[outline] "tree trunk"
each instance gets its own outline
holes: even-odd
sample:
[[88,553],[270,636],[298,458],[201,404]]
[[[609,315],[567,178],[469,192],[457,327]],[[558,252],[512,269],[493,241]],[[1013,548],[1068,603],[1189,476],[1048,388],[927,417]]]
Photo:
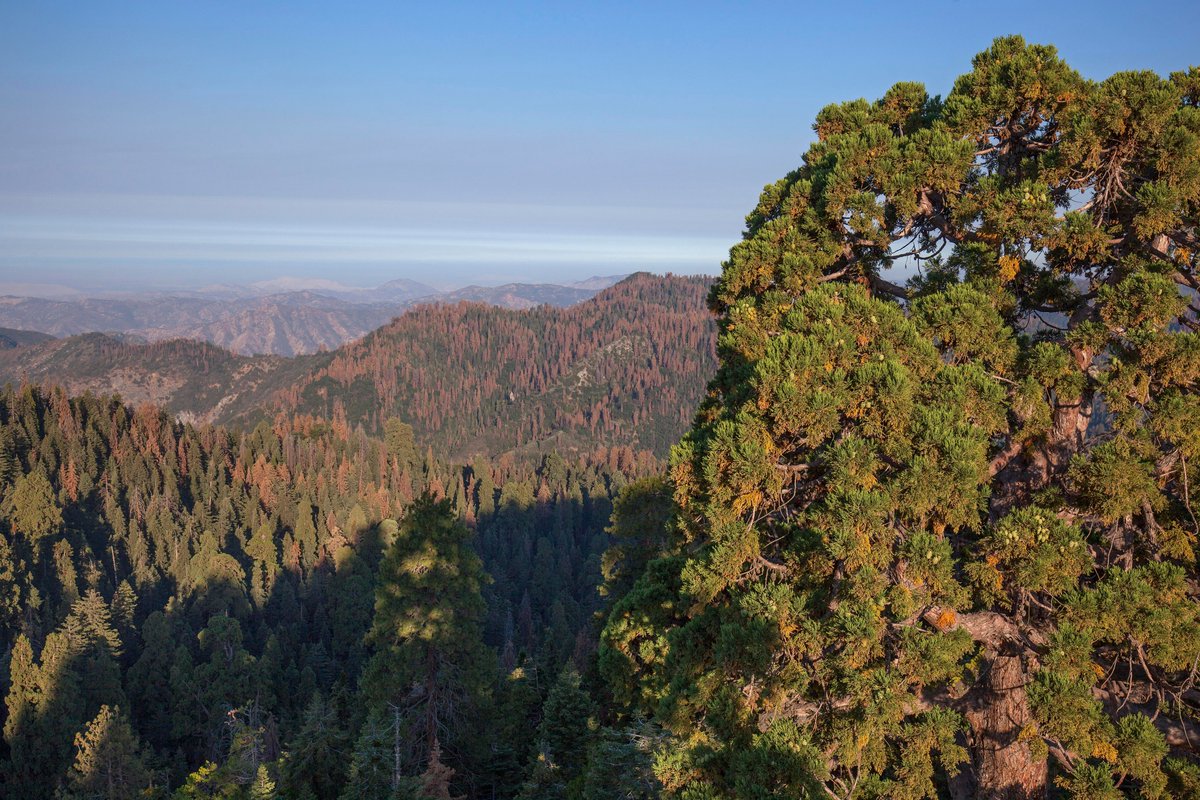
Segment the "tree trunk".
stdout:
[[1018,647],[1010,642],[994,655],[987,674],[979,683],[966,713],[973,735],[973,756],[978,797],[990,800],[1044,800],[1047,790],[1047,765],[1045,759],[1036,758],[1031,751],[1030,741],[1021,739],[1022,731],[1034,725],[1026,697],[1027,671]]

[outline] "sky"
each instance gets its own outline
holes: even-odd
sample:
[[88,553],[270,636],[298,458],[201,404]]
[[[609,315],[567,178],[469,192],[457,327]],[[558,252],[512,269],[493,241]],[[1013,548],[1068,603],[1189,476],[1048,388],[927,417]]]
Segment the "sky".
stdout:
[[562,282],[634,271],[716,273],[763,186],[800,164],[816,113],[827,103],[880,96],[895,81],[916,80],[942,95],[994,37],[1018,32],[1031,41],[1055,44],[1071,66],[1097,80],[1125,68],[1167,73],[1200,62],[1200,2],[1010,2],[1002,5],[934,0],[915,6],[884,2],[727,2],[465,3],[178,0],[0,1],[0,288],[69,286],[79,289],[187,288],[297,276],[332,279],[358,287],[406,277],[443,288],[471,283]]

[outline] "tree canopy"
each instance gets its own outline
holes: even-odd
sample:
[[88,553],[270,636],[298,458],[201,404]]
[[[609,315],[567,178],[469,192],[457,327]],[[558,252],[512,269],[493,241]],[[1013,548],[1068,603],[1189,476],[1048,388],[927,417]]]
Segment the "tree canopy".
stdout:
[[838,797],[1044,797],[1052,784],[1072,798],[1195,796],[1200,634],[1193,499],[1200,443],[1200,69],[1177,73],[1121,72],[1099,82],[1082,78],[1051,47],[998,38],[941,99],[915,83],[898,83],[879,100],[829,105],[815,119],[817,137],[798,168],[764,190],[708,299],[719,320],[719,369],[692,430],[674,451],[671,470],[678,530],[661,538],[661,556],[611,612],[600,661],[617,692],[672,733],[655,769],[669,796],[696,798]]

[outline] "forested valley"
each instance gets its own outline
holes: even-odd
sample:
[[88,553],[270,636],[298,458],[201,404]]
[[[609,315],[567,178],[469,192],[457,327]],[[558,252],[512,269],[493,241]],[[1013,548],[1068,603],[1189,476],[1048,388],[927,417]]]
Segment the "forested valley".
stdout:
[[[1200,431],[1200,69],[1085,79],[1047,45],[997,38],[942,97],[913,82],[821,110],[800,166],[764,189],[716,282],[635,276],[574,309],[488,310],[469,305],[416,310],[339,351],[260,369],[262,400],[218,421],[96,392],[19,381],[0,394],[0,642],[5,696],[1,784],[5,796],[461,800],[760,800],[775,799],[1200,800],[1200,510],[1195,508]],[[171,342],[151,352],[197,354],[201,388],[220,353]],[[137,351],[102,345],[128,367]],[[222,362],[233,376],[260,368]]]
[[290,418],[243,433],[181,425],[153,406],[131,408],[111,399],[26,386],[0,395],[0,474],[7,531],[0,541],[0,622],[6,659],[5,792],[13,797],[90,796],[177,788],[182,796],[391,796],[405,786],[414,796],[541,797],[545,785],[592,781],[594,797],[608,796],[609,768],[583,776],[589,747],[603,745],[616,758],[646,769],[637,731],[593,728],[598,717],[589,691],[611,511],[618,493],[658,467],[653,455],[624,448],[604,449],[570,464],[552,453],[533,465],[510,458],[460,465],[441,462],[414,440],[411,426],[393,419],[381,439],[313,417]]

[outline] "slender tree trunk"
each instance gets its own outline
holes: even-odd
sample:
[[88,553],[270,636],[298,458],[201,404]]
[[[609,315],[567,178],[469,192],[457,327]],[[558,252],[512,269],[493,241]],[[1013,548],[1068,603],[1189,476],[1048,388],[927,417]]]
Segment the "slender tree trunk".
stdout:
[[391,782],[391,786],[394,791],[398,789],[400,785],[402,775],[400,710],[398,706],[392,706],[393,714],[393,770]]
[[1047,795],[1047,764],[1045,758],[1038,758],[1031,752],[1030,741],[1021,738],[1022,732],[1033,725],[1033,719],[1028,705],[1025,687],[1028,681],[1028,673],[1021,653],[1016,645],[1008,644],[993,656],[988,672],[977,687],[966,714],[974,737],[973,754],[978,798],[989,800],[1043,800]]

